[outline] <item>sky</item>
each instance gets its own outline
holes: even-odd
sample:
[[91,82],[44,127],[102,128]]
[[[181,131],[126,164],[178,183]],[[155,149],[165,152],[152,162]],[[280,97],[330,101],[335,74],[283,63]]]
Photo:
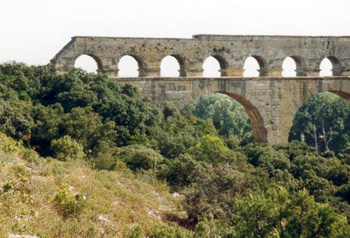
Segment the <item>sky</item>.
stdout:
[[275,0],[182,0],[96,0],[0,0],[0,63],[11,61],[23,62],[32,65],[38,65],[47,64],[64,45],[69,42],[72,36],[99,36],[144,37],[173,37],[190,38],[195,34],[203,34],[296,35],[350,35],[350,0],[295,0],[291,1]]

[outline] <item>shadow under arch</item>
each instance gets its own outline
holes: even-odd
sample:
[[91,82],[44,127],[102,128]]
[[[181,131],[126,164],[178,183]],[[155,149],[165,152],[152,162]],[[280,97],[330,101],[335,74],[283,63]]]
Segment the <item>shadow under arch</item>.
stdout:
[[75,67],[76,61],[77,61],[79,57],[84,56],[88,56],[92,58],[96,63],[97,67],[97,71],[98,73],[103,72],[103,67],[101,59],[96,55],[95,54],[87,53],[83,53],[78,55],[77,55],[74,60],[74,69]]
[[327,92],[333,93],[339,96],[347,102],[350,103],[350,93],[345,92],[341,91],[334,90],[330,90]]
[[138,77],[143,77],[147,75],[146,71],[146,67],[147,67],[146,61],[144,57],[138,53],[133,51],[127,51],[120,55],[120,56],[118,60],[118,69],[119,67],[119,63],[121,59],[125,56],[129,56],[136,60],[138,67]]
[[244,109],[250,120],[254,136],[254,138],[255,142],[262,143],[268,143],[267,138],[267,131],[265,127],[264,126],[264,122],[263,118],[258,110],[253,104],[243,97],[237,94],[232,93],[223,91],[216,91],[213,93],[219,93],[224,94],[234,99],[242,105]]
[[[209,55],[216,59],[219,63],[220,67],[220,70],[223,70],[228,68],[228,64],[224,57],[220,55],[214,54],[213,55]],[[224,76],[226,75],[222,75],[220,76]]]

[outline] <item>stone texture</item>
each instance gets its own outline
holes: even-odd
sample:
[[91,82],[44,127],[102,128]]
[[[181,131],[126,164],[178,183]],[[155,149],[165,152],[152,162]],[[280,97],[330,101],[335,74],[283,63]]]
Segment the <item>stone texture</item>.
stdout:
[[311,97],[320,92],[332,92],[340,96],[350,102],[350,78],[344,77],[313,78],[309,77],[284,78],[276,77],[252,78],[205,78],[201,77],[195,78],[155,78],[120,78],[117,82],[135,85],[142,92],[144,96],[150,97],[155,104],[161,107],[166,101],[174,104],[180,108],[205,94],[212,93],[223,93],[235,99],[243,106],[251,121],[253,129],[254,135],[256,141],[270,144],[270,145],[287,143],[290,129],[295,115],[301,106]]
[[[292,121],[299,108],[311,97],[320,92],[333,92],[350,102],[350,99],[350,65],[350,37],[307,37],[285,36],[232,36],[198,35],[191,39],[180,39],[130,38],[96,37],[74,37],[55,57],[51,62],[63,73],[74,68],[75,61],[80,55],[85,54],[92,56],[98,64],[99,71],[106,73],[121,83],[131,84],[137,87],[144,96],[150,97],[155,104],[161,107],[166,102],[171,102],[180,108],[202,95],[210,93],[223,93],[235,99],[242,104],[251,121],[256,141],[272,145],[287,143]],[[117,78],[119,59],[125,55],[130,55],[137,59],[139,64],[140,78]],[[181,78],[169,78],[159,77],[161,60],[168,55],[176,56],[180,64]],[[202,77],[202,65],[207,56],[213,56],[220,61],[222,77],[216,78],[208,78]],[[248,56],[254,56],[260,64],[260,77],[248,78],[242,78],[244,61]],[[283,60],[290,55],[297,63],[297,77],[286,78],[281,76]],[[326,56],[330,59],[333,65],[333,77],[319,77],[319,65]]]
[[64,72],[73,69],[75,61],[81,55],[89,55],[96,60],[100,72],[106,73],[113,77],[118,77],[118,62],[124,55],[129,55],[135,58],[139,65],[139,72],[141,77],[160,77],[160,65],[163,58],[169,55],[173,56],[179,61],[181,76],[195,77],[202,76],[203,69],[202,65],[207,57],[214,56],[220,63],[222,76],[242,76],[244,63],[249,56],[255,57],[260,65],[260,76],[281,76],[283,60],[287,57],[291,57],[296,61],[298,76],[318,76],[320,63],[325,58],[329,58],[333,64],[333,72],[334,76],[350,75],[350,37],[334,37],[284,36],[243,36],[221,35],[196,35],[189,39],[167,38],[135,38],[113,37],[86,37],[76,36],[52,59],[52,63],[56,64],[60,71]]

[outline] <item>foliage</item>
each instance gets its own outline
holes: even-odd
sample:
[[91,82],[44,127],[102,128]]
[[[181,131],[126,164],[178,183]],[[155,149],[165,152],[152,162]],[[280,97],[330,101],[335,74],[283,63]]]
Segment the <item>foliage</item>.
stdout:
[[159,120],[159,110],[152,105],[149,101],[142,98],[134,87],[127,85],[122,86],[102,74],[88,74],[80,70],[74,70],[64,75],[57,75],[52,67],[29,67],[23,64],[11,63],[0,65],[0,130],[10,136],[27,141],[32,146],[36,148],[43,155],[53,155],[53,151],[49,149],[52,140],[60,138],[65,135],[69,135],[83,145],[85,150],[91,150],[96,153],[106,146],[109,147],[127,145],[134,135],[146,133],[149,126],[156,125]]
[[319,151],[323,151],[332,150],[338,153],[345,150],[350,146],[348,138],[349,130],[350,108],[342,98],[332,93],[321,93],[310,98],[299,110],[295,116],[291,130],[290,136],[290,140],[298,140],[305,141],[308,145],[312,145]]
[[252,141],[253,136],[251,127],[249,119],[242,106],[236,101],[226,96],[218,94],[209,94],[201,97],[193,103],[191,111],[195,116],[201,119],[212,119],[214,124],[220,135],[229,136],[233,136],[245,141]]
[[[166,103],[161,111],[146,98],[142,98],[136,88],[130,85],[121,85],[102,74],[90,74],[77,69],[59,76],[51,66],[28,66],[16,63],[0,64],[0,182],[0,209],[11,225],[7,230],[25,230],[25,225],[15,224],[9,219],[20,206],[33,206],[41,203],[34,194],[44,194],[46,198],[54,195],[54,207],[51,203],[42,210],[56,209],[46,216],[54,217],[58,213],[61,220],[51,222],[57,226],[39,236],[76,237],[93,237],[103,230],[102,236],[154,237],[345,237],[349,235],[348,218],[350,214],[350,107],[337,97],[329,93],[316,95],[305,103],[295,117],[289,144],[272,146],[252,143],[252,132],[248,117],[239,103],[220,94],[212,94],[203,96],[179,112],[178,107]],[[82,195],[68,190],[67,186],[61,186],[56,192],[52,189],[58,184],[64,184],[67,179],[90,197],[85,201]],[[16,153],[15,158],[20,159],[31,165],[30,169],[20,164],[7,163],[8,156],[1,153]],[[176,208],[165,209],[169,216],[159,212],[176,198]],[[101,214],[107,214],[103,224],[96,218]],[[115,234],[122,227],[127,227],[127,231],[122,234]],[[171,222],[192,229],[193,234]],[[84,220],[88,225],[81,229],[79,220]],[[35,149],[42,156],[52,156],[45,159],[29,148]],[[31,186],[41,180],[45,182],[35,187]],[[73,160],[84,158],[83,164]]]
[[183,154],[169,163],[167,166],[163,166],[161,171],[159,172],[158,177],[166,179],[170,185],[174,187],[180,186],[187,186],[194,182],[199,175],[204,171],[203,165],[199,162],[193,159],[191,155],[187,154]]
[[58,212],[59,213],[65,218],[74,217],[78,217],[83,211],[86,206],[86,199],[85,195],[78,194],[74,194],[70,191],[69,190],[67,186],[62,186],[58,188],[57,189],[57,193],[55,194],[54,201],[56,207]]
[[119,158],[120,158],[127,164],[129,168],[135,171],[139,169],[148,170],[155,170],[157,166],[163,159],[163,158],[160,154],[153,150],[145,147],[141,145],[131,145],[121,149],[119,153]]
[[161,225],[163,226],[158,226],[154,228],[154,229],[150,235],[149,238],[189,238],[193,236],[190,233],[190,232],[183,230],[185,229],[171,227],[166,225]]
[[83,146],[69,136],[65,136],[57,140],[52,140],[51,145],[51,147],[55,154],[55,157],[60,160],[64,161],[71,160],[79,160],[84,158],[85,154],[83,150]]
[[237,213],[232,221],[235,228],[234,237],[344,237],[348,236],[350,229],[347,220],[344,216],[337,214],[329,204],[323,204],[315,202],[312,196],[309,195],[307,191],[303,190],[298,192],[295,196],[290,195],[284,188],[272,189],[261,195],[251,195],[244,199],[236,199],[234,209]]
[[34,122],[32,117],[30,114],[32,106],[31,104],[24,101],[15,100],[13,101],[6,101],[0,98],[0,130],[7,135],[12,137],[16,139],[22,139],[26,141],[30,140],[31,131],[34,126]]

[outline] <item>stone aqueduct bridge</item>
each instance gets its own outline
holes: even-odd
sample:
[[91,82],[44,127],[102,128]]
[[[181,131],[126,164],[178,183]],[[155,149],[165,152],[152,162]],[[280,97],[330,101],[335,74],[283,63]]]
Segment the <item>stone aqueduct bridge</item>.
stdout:
[[[350,102],[350,37],[317,37],[295,36],[239,36],[217,35],[196,35],[191,39],[161,38],[130,38],[108,37],[74,37],[51,61],[62,74],[74,68],[75,60],[82,55],[88,55],[94,58],[97,63],[99,72],[105,73],[122,83],[126,83],[134,85],[146,96],[150,97],[154,103],[160,106],[166,102],[170,102],[181,107],[202,95],[215,92],[226,94],[235,99],[242,104],[251,121],[256,141],[272,144],[282,144],[287,142],[293,118],[300,107],[311,97],[320,92],[333,92]],[[118,78],[118,62],[125,54],[134,57],[138,63],[139,69],[139,78]],[[163,58],[170,55],[176,58],[180,66],[180,78],[170,78],[160,77],[160,65]],[[220,63],[222,77],[214,78],[202,77],[204,60],[211,55]],[[252,55],[258,62],[260,67],[260,76],[252,78],[243,78],[243,68],[245,60]],[[297,65],[296,72],[297,77],[282,78],[282,63],[287,56],[294,59]],[[326,57],[333,63],[333,77],[319,77],[320,63]]]

